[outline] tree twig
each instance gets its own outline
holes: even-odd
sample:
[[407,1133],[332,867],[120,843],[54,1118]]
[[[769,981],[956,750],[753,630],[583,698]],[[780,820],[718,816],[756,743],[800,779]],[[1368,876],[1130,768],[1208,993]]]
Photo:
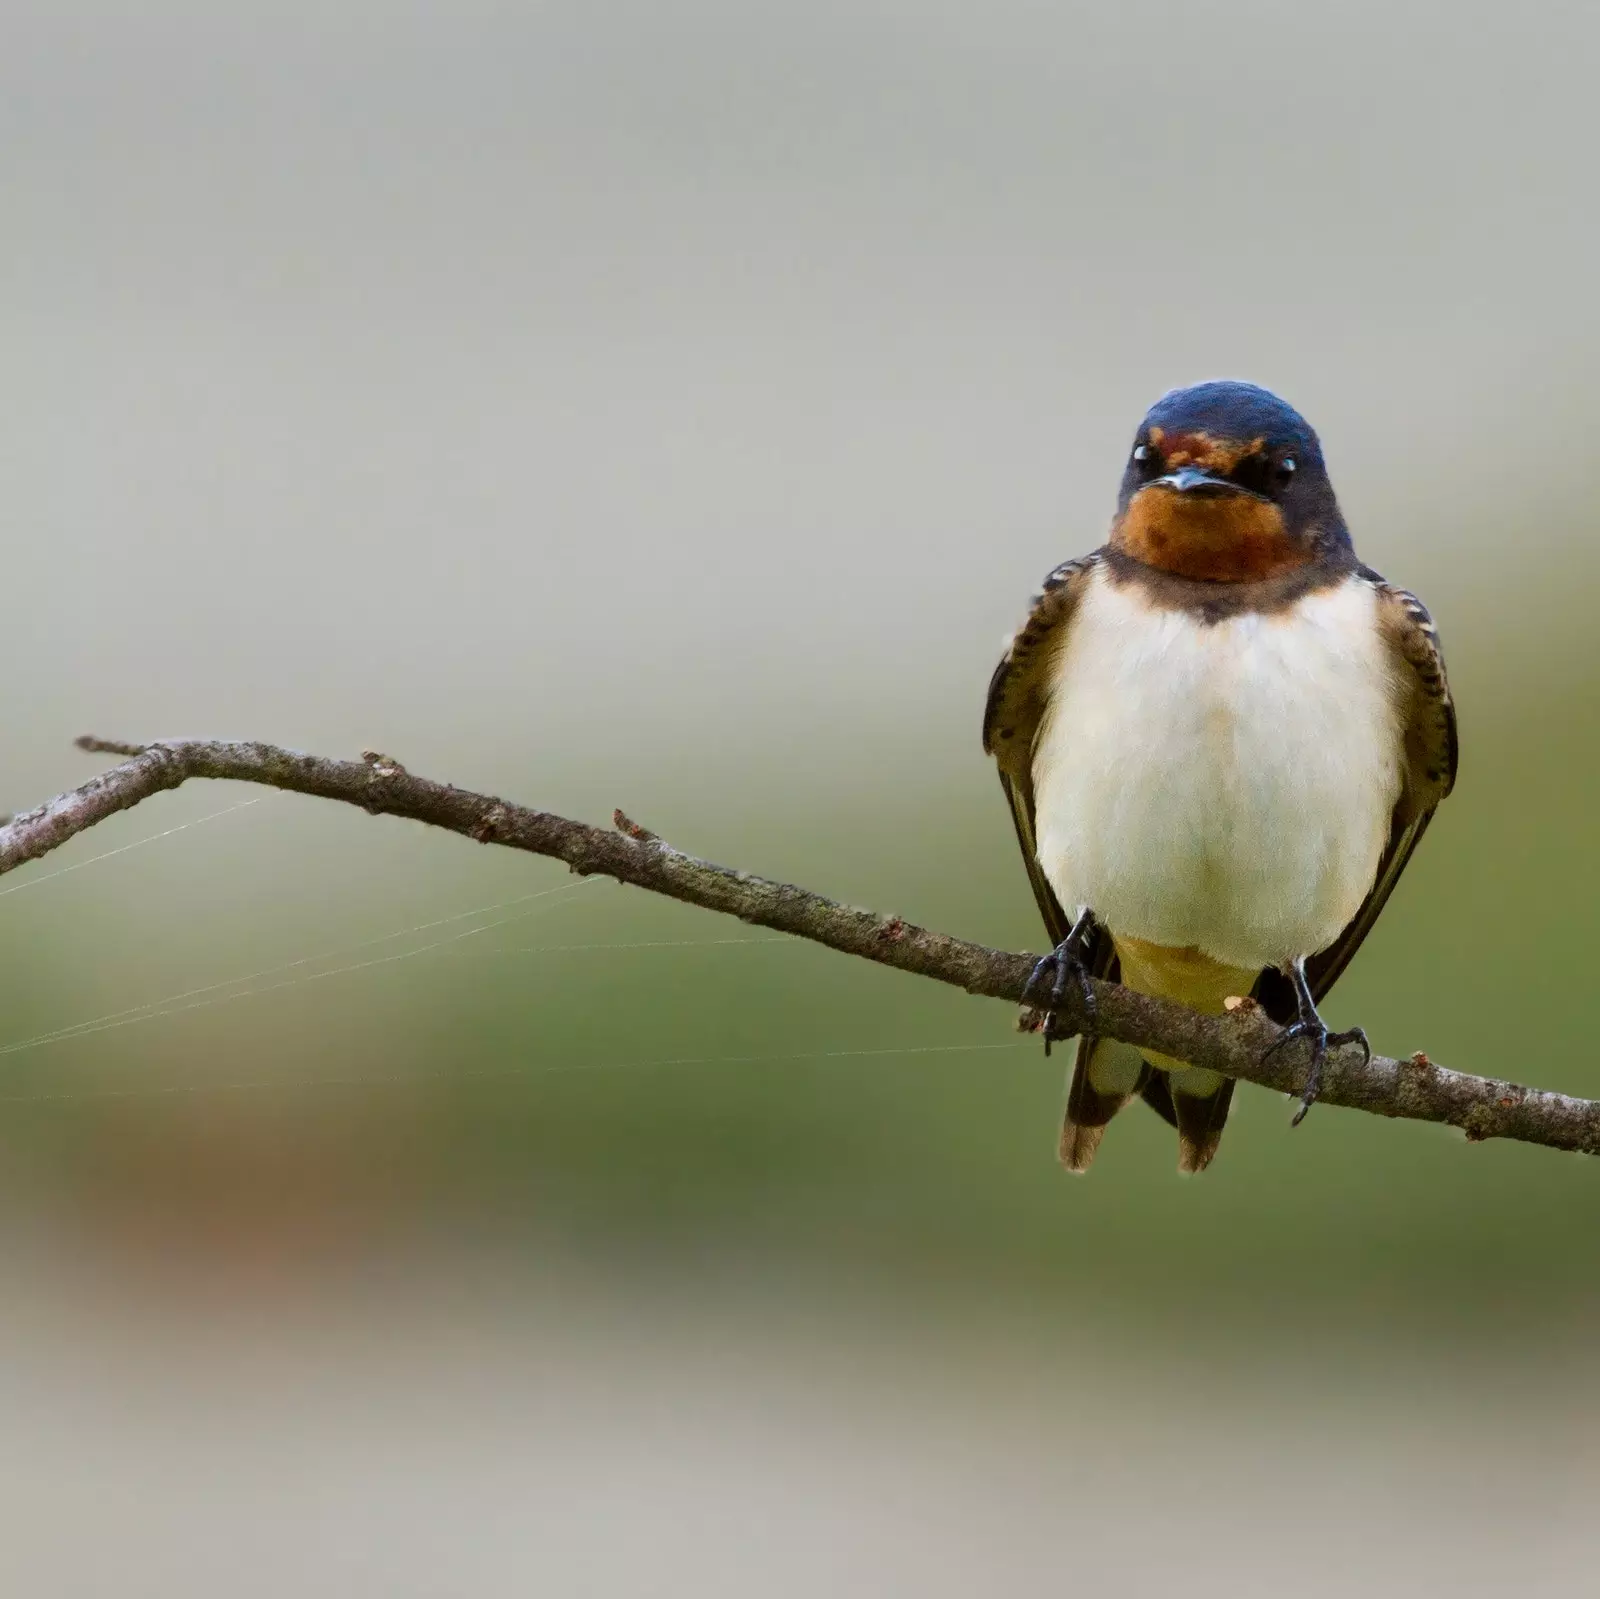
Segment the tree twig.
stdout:
[[[825,898],[799,887],[736,871],[682,853],[617,811],[611,831],[415,776],[390,757],[368,750],[358,762],[328,759],[255,742],[180,740],[142,746],[84,737],[79,748],[127,757],[122,763],[0,828],[0,874],[39,858],[109,816],[195,778],[246,781],[359,806],[370,813],[408,818],[476,840],[560,859],[579,875],[601,875],[985,996],[1021,1004],[1036,956],[986,947]],[[1325,1064],[1320,1098],[1324,1103],[1461,1128],[1471,1141],[1505,1138],[1590,1154],[1600,1153],[1600,1103],[1449,1070],[1420,1054],[1399,1061],[1345,1047]],[[1279,1030],[1250,1000],[1226,1016],[1211,1017],[1098,980],[1093,986],[1099,1033],[1292,1095],[1304,1090],[1306,1067],[1303,1050],[1266,1051]],[[1067,1027],[1082,1025],[1082,997],[1069,987],[1063,1011]]]

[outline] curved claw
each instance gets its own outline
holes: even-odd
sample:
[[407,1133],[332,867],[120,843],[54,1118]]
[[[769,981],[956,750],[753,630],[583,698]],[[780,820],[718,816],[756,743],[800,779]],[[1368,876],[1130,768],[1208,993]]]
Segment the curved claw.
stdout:
[[[1037,962],[1024,989],[1023,1001],[1047,1012],[1044,1033],[1046,1055],[1050,1053],[1051,1043],[1073,1035],[1057,1031],[1057,1015],[1064,1001],[1069,982],[1076,982],[1082,999],[1086,1032],[1092,1032],[1097,1013],[1092,981],[1083,956],[1093,932],[1092,913],[1085,912],[1057,948]],[[1048,989],[1042,1003],[1034,997],[1048,980]]]
[[1291,1120],[1291,1126],[1299,1126],[1320,1094],[1323,1064],[1329,1052],[1352,1043],[1358,1044],[1363,1052],[1363,1065],[1371,1059],[1371,1047],[1363,1028],[1355,1027],[1336,1033],[1330,1032],[1320,1017],[1300,1018],[1286,1028],[1263,1053],[1261,1059],[1265,1061],[1290,1041],[1304,1037],[1311,1040],[1308,1076],[1299,1107]]

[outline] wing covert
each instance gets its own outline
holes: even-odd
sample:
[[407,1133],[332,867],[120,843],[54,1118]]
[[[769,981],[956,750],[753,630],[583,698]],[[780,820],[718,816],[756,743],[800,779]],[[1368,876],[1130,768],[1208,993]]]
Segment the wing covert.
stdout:
[[1049,671],[1100,556],[1095,554],[1062,564],[1048,575],[1024,622],[1013,637],[990,682],[983,726],[983,749],[996,760],[1028,875],[1053,945],[1060,942],[1070,929],[1070,919],[1059,903],[1037,860],[1032,762],[1034,742],[1045,709]]

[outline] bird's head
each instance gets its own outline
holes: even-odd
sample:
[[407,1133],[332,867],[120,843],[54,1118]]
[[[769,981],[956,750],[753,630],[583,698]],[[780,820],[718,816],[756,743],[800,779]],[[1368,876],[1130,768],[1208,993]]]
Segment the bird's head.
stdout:
[[1316,432],[1292,407],[1267,390],[1244,382],[1214,381],[1172,391],[1152,406],[1136,436],[1122,483],[1111,546],[1146,565],[1192,579],[1226,582],[1261,580],[1319,560],[1350,560],[1351,541],[1328,478]]

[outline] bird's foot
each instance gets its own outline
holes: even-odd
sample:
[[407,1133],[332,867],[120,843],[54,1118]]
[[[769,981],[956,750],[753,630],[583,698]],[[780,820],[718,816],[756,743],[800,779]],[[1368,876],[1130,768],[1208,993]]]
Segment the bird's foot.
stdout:
[[1043,1011],[1045,1017],[1043,1029],[1046,1056],[1050,1053],[1052,1042],[1075,1036],[1061,1027],[1059,1014],[1070,984],[1077,984],[1082,999],[1086,1034],[1092,1033],[1097,1011],[1091,975],[1084,960],[1095,931],[1092,913],[1085,911],[1056,949],[1037,962],[1024,990],[1023,1001]]
[[1304,1119],[1321,1090],[1323,1064],[1329,1052],[1352,1043],[1360,1045],[1365,1063],[1371,1059],[1371,1048],[1364,1030],[1358,1026],[1339,1032],[1331,1032],[1313,1010],[1309,1017],[1303,1016],[1284,1029],[1262,1055],[1263,1061],[1294,1040],[1304,1037],[1310,1041],[1309,1071],[1299,1106],[1290,1124],[1297,1127]]

